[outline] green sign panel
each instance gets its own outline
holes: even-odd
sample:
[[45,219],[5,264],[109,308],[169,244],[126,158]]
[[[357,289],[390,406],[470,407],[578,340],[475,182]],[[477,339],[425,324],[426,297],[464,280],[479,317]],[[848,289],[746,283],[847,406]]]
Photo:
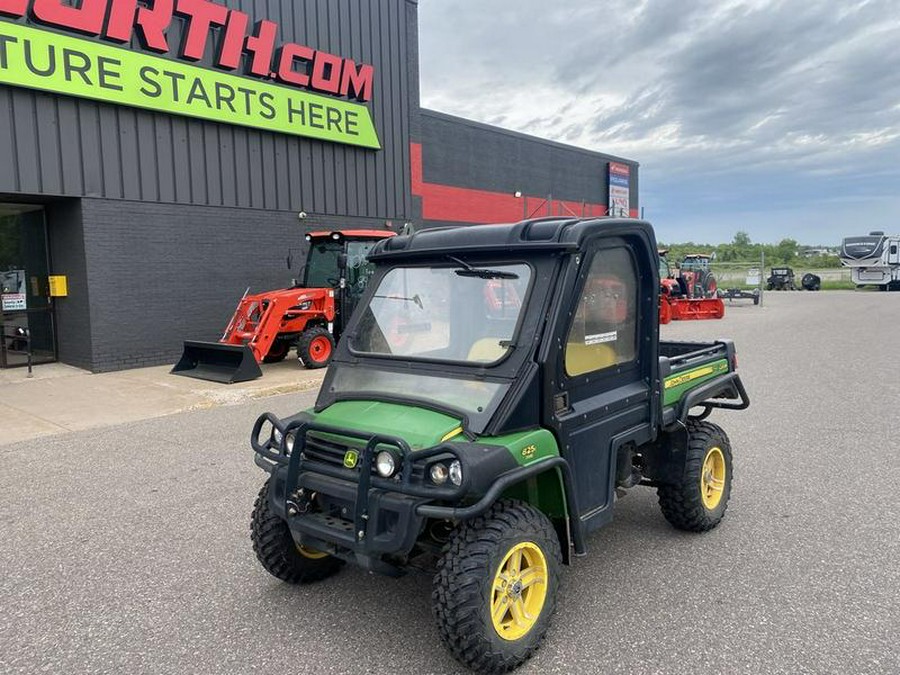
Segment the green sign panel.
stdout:
[[42,90],[153,110],[376,149],[380,144],[369,111],[366,106],[210,70],[175,61],[0,20],[0,83]]

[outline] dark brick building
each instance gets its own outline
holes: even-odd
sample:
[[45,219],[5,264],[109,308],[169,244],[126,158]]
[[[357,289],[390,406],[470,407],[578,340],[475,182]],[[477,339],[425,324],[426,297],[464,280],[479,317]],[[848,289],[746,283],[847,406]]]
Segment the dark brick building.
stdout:
[[623,188],[628,211],[637,214],[637,164],[419,109],[417,3],[413,0],[331,2],[327,0],[182,0],[168,16],[153,3],[118,0],[0,0],[0,277],[3,281],[1,368],[21,364],[15,329],[29,326],[37,361],[57,360],[97,371],[171,362],[179,355],[183,339],[216,339],[244,289],[281,288],[292,276],[285,261],[290,248],[299,257],[309,229],[360,227],[377,228],[505,221],[546,213],[603,214],[610,206],[611,183]]

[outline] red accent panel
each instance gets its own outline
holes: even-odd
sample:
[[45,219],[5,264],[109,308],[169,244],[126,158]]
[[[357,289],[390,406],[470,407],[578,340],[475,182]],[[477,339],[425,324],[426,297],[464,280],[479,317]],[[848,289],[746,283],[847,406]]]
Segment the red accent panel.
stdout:
[[420,143],[410,143],[412,194],[422,198],[422,218],[426,220],[472,223],[515,222],[527,217],[537,217],[549,215],[577,217],[606,215],[607,208],[606,204],[585,203],[553,199],[549,214],[546,197],[531,195],[516,197],[511,194],[494,192],[470,188],[464,188],[423,182],[422,147]]

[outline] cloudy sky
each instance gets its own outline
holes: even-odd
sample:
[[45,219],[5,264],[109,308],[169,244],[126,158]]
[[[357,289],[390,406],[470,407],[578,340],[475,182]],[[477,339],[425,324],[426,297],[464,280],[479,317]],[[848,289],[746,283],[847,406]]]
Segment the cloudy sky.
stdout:
[[804,243],[839,244],[841,237],[880,229],[900,233],[900,0],[747,0],[419,0],[422,106],[578,146],[625,156],[640,162],[640,202],[662,241],[729,241],[737,230],[746,230],[754,241],[774,242],[790,236]]

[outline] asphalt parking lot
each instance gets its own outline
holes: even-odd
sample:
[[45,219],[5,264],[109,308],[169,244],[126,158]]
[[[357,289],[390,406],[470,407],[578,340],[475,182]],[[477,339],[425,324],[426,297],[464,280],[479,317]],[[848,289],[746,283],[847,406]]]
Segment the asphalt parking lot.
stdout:
[[[661,517],[653,490],[637,488],[617,504],[614,524],[589,538],[590,553],[566,571],[557,613],[543,648],[519,673],[898,673],[900,666],[900,493],[894,483],[900,472],[898,429],[900,393],[900,293],[767,293],[764,307],[734,302],[723,321],[687,322],[664,328],[666,339],[734,338],[752,407],[744,412],[717,412],[712,416],[731,436],[735,457],[735,485],[728,513],[720,528],[702,536],[676,532]],[[248,516],[264,474],[254,466],[246,440],[253,419],[265,409],[284,415],[311,402],[313,396],[303,392],[0,447],[0,646],[0,672],[147,673],[464,673],[443,650],[430,616],[430,578],[420,575],[394,579],[371,576],[351,568],[317,586],[289,587],[271,578],[257,565],[248,541]]]

